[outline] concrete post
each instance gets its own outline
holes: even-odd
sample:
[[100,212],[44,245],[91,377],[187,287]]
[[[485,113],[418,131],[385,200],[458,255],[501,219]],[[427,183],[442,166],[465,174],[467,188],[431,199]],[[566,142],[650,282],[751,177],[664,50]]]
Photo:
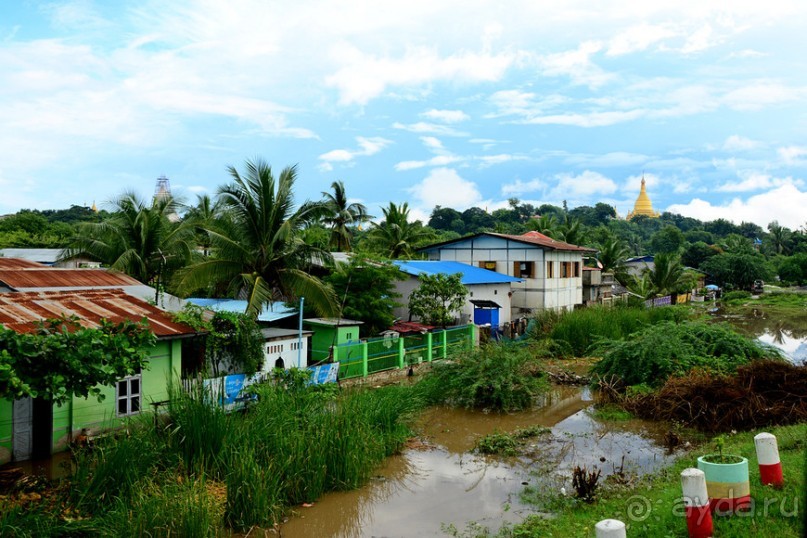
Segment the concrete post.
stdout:
[[777,440],[775,436],[769,433],[760,433],[754,437],[761,481],[763,485],[771,485],[780,489],[784,485],[783,476],[783,472],[779,455]]
[[710,538],[713,534],[713,525],[704,471],[693,468],[688,468],[681,472],[681,481],[686,514],[686,520],[689,538]]
[[626,525],[621,521],[613,519],[607,519],[599,522],[595,525],[596,538],[626,538]]

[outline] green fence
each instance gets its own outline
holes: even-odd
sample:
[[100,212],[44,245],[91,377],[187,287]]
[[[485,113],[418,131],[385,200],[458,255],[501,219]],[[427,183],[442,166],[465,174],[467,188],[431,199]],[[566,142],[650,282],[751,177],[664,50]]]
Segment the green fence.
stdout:
[[364,341],[341,344],[333,348],[333,362],[340,362],[339,379],[362,377],[381,371],[404,368],[411,364],[426,362],[445,357],[453,352],[471,348],[476,342],[476,325],[467,325],[429,333],[396,338],[388,337],[371,338]]

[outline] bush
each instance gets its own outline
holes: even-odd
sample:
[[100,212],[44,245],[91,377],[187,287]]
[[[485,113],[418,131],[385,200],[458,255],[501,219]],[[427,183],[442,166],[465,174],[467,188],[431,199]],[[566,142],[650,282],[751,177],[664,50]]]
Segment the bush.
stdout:
[[507,411],[526,409],[532,406],[535,398],[546,390],[548,385],[541,370],[528,349],[512,345],[488,344],[468,353],[454,357],[451,361],[434,363],[433,368],[418,385],[419,389],[428,403],[454,405],[462,407]]
[[718,374],[732,373],[739,366],[754,360],[770,358],[781,359],[779,352],[774,349],[740,335],[726,325],[697,322],[674,323],[666,322],[643,329],[629,340],[602,342],[602,348],[605,352],[603,359],[592,368],[592,372],[603,378],[614,376],[619,378],[627,385],[647,384],[652,387],[659,387],[671,376],[680,376],[697,367]]
[[618,307],[592,307],[559,314],[553,311],[540,313],[536,318],[535,329],[532,334],[540,338],[549,336],[556,344],[559,351],[565,354],[570,350],[576,356],[584,356],[592,351],[600,339],[620,340],[647,326],[667,321],[682,322],[691,316],[690,309],[675,307],[653,308],[616,306]]
[[733,301],[750,299],[752,295],[750,292],[742,290],[737,290],[733,291],[727,292],[722,295],[721,300],[728,302]]

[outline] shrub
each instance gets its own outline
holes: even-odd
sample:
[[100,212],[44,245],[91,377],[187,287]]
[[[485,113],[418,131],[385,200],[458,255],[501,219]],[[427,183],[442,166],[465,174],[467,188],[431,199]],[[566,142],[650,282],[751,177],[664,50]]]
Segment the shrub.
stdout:
[[617,307],[591,307],[560,314],[556,312],[543,312],[538,315],[533,336],[550,337],[555,343],[560,359],[570,352],[576,356],[583,356],[591,352],[601,339],[620,340],[647,326],[668,321],[681,322],[689,318],[692,313],[686,308],[673,307],[657,308],[631,307],[619,306]]
[[544,392],[548,385],[541,370],[528,349],[512,345],[488,344],[466,354],[456,356],[450,361],[434,363],[433,368],[417,386],[429,403],[454,405],[462,407],[507,411],[519,410],[531,407],[536,397]]
[[723,324],[709,324],[701,322],[687,322],[679,324],[666,322],[643,329],[628,341],[604,342],[601,348],[605,350],[604,358],[592,367],[592,372],[602,377],[617,376],[627,385],[647,384],[652,387],[659,387],[671,376],[685,374],[696,367],[715,373],[732,373],[739,366],[754,360],[769,358],[781,358],[779,351],[742,336]]
[[722,295],[721,300],[726,302],[750,299],[752,295],[750,292],[742,290],[736,290],[734,291],[727,292]]

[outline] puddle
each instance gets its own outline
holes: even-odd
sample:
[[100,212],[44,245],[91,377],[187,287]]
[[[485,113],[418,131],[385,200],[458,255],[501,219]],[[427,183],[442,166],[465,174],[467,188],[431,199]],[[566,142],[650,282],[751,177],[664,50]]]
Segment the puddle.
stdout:
[[780,310],[756,307],[747,309],[718,310],[713,316],[714,320],[727,322],[743,334],[775,347],[781,351],[793,362],[798,365],[807,364],[807,312],[789,312],[785,313]]
[[[374,480],[359,490],[325,495],[311,508],[300,508],[281,529],[281,535],[288,538],[323,536],[351,538],[378,537],[445,536],[441,525],[451,524],[463,530],[468,523],[475,522],[495,530],[506,522],[518,522],[536,509],[519,501],[525,484],[558,487],[569,479],[574,465],[597,466],[605,476],[619,469],[625,454],[625,472],[648,472],[661,467],[670,460],[656,441],[664,434],[662,428],[654,423],[639,420],[601,423],[590,416],[591,395],[587,388],[557,387],[551,391],[543,407],[522,413],[490,414],[447,408],[433,408],[424,413],[417,427],[427,447],[407,449],[400,455],[388,459]],[[551,427],[551,432],[535,438],[525,457],[504,459],[480,456],[470,452],[478,438],[495,431],[507,432],[536,425]]]

